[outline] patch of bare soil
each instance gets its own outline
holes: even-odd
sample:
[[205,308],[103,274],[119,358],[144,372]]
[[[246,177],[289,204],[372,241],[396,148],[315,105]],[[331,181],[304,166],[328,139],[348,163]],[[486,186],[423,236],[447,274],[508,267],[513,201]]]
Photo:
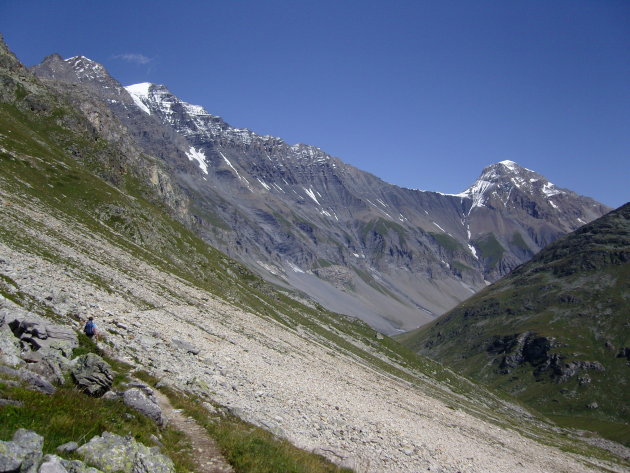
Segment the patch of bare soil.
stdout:
[[192,446],[194,453],[194,460],[196,468],[196,473],[234,473],[233,468],[227,463],[214,439],[211,438],[203,427],[198,424],[195,420],[183,414],[181,410],[173,407],[166,396],[155,389],[155,393],[164,416],[167,418],[169,425],[182,432],[187,436]]

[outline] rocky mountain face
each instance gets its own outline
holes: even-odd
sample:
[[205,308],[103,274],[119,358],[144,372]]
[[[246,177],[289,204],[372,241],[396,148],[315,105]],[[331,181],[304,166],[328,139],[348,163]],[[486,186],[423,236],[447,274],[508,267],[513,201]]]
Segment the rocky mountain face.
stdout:
[[[547,414],[587,419],[582,424],[601,422],[602,429],[615,430],[610,426],[617,424],[621,432],[630,420],[630,407],[627,402],[627,387],[630,382],[630,303],[630,202],[551,244],[510,274],[460,305],[437,320],[413,333],[405,334],[404,343],[418,352],[445,363],[465,374],[508,391]],[[629,443],[630,436],[621,439]]]
[[549,242],[610,210],[590,199],[554,186],[543,177],[508,160],[488,167],[470,188],[457,196],[397,187],[346,164],[315,147],[301,144],[289,145],[280,139],[233,127],[199,106],[188,104],[172,94],[165,86],[146,83],[123,87],[98,64],[84,57],[65,59],[53,54],[31,70],[53,87],[75,97],[85,94],[101,100],[144,152],[163,161],[171,194],[179,192],[183,198],[166,197],[180,205],[174,213],[207,241],[275,283],[302,291],[329,309],[359,317],[386,334],[408,330],[428,322],[531,257]]

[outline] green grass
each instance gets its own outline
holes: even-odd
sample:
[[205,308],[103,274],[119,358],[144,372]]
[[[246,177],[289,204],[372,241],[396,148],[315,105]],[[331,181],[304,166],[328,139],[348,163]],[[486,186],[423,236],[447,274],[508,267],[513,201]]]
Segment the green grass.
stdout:
[[[15,400],[24,403],[22,407],[10,405],[0,407],[0,440],[10,440],[17,429],[22,428],[32,430],[44,437],[43,453],[56,454],[57,446],[73,441],[82,444],[106,431],[123,436],[130,435],[139,442],[148,446],[155,446],[152,436],[159,438],[162,445],[159,450],[173,460],[177,473],[193,472],[193,453],[189,442],[184,434],[169,427],[160,428],[152,421],[143,415],[128,407],[120,400],[109,400],[91,397],[81,392],[68,382],[63,386],[58,386],[54,394],[48,395],[9,384],[5,379],[0,378],[0,398]],[[122,370],[126,365],[106,357],[106,361],[116,369],[116,383],[127,380],[128,372]],[[83,335],[81,345],[73,355],[95,352],[102,355],[100,350],[90,350],[96,346]],[[74,458],[71,454],[66,458]]]
[[387,236],[391,232],[399,237],[400,245],[404,245],[407,232],[400,224],[379,217],[363,225],[360,230],[360,237],[364,242],[370,233],[379,235],[383,237]]
[[531,250],[526,243],[523,238],[520,232],[514,232],[511,239],[510,238],[510,243],[511,245],[520,249],[527,252],[531,252]]
[[457,240],[450,236],[444,233],[438,233],[428,232],[437,242],[440,246],[446,250],[451,253],[458,251],[463,250],[462,246]]
[[[287,441],[275,436],[271,433],[241,420],[222,409],[216,413],[212,414],[202,405],[200,401],[189,396],[184,396],[168,388],[164,387],[160,389],[167,395],[174,406],[182,410],[197,421],[217,443],[226,459],[233,467],[237,473],[351,473],[350,469],[338,467],[323,457],[319,455],[296,448]],[[150,381],[150,377],[144,376],[145,381]]]
[[494,234],[490,233],[479,238],[473,241],[473,244],[479,253],[479,256],[486,262],[486,266],[491,269],[496,266],[504,254],[505,250],[501,245]]

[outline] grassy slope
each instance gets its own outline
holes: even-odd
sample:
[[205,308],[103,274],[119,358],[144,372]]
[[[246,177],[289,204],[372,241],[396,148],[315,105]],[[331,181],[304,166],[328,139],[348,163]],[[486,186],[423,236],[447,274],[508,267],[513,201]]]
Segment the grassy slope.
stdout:
[[[617,356],[620,348],[630,346],[630,329],[628,323],[630,303],[630,207],[626,205],[545,249],[530,262],[520,267],[510,275],[469,299],[434,323],[400,337],[400,341],[413,350],[428,355],[449,365],[457,371],[510,393],[565,425],[595,430],[608,437],[630,445],[630,407],[627,396],[630,379],[628,360]],[[597,361],[605,367],[605,371],[584,370],[561,383],[547,372],[537,373],[528,362],[508,374],[500,373],[498,367],[504,355],[489,353],[487,349],[494,338],[524,333],[528,331],[555,341],[550,353],[559,355],[564,363],[579,361]],[[597,410],[586,407],[593,402],[599,404]],[[584,375],[591,379],[584,383]]]

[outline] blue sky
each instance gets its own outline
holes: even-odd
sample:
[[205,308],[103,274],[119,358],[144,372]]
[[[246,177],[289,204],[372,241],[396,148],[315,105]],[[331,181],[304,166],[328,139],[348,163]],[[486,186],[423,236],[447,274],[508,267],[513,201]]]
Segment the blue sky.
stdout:
[[616,207],[630,200],[630,2],[625,0],[543,0],[327,1],[275,0],[191,1],[66,1],[0,0],[0,30],[9,46],[26,66],[35,64],[54,51],[65,57],[84,55],[101,63],[124,85],[147,81],[164,84],[181,99],[202,106],[235,126],[281,137],[290,143],[313,144],[351,164],[400,186],[452,193],[461,192],[475,180],[486,165],[509,158],[548,177],[552,182]]

